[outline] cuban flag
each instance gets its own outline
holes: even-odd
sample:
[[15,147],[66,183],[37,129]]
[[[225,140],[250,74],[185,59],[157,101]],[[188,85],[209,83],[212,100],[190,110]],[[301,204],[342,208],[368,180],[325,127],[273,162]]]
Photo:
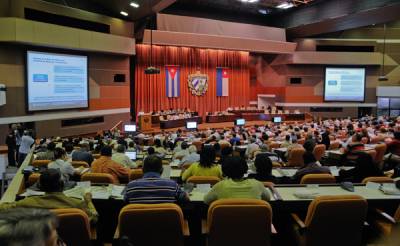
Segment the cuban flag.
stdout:
[[166,66],[166,93],[167,97],[179,97],[180,93],[180,75],[179,66]]
[[228,70],[225,68],[217,68],[217,96],[228,96],[229,94],[229,79]]

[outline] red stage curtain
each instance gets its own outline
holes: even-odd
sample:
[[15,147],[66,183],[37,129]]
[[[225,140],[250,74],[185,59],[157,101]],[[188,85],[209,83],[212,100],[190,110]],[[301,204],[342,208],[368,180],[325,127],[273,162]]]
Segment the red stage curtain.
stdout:
[[[161,74],[151,75],[146,75],[143,70],[150,65],[150,46],[141,44],[136,46],[136,54],[137,60],[135,72],[135,90],[136,112],[146,112],[162,110],[171,108],[178,109],[190,108],[193,111],[198,111],[200,115],[205,115],[206,112],[222,111],[229,107],[241,106],[249,104],[249,65],[248,67],[249,56],[249,52],[206,49],[185,47],[165,46],[153,46],[153,65],[161,70]],[[180,97],[176,98],[170,98],[166,97],[165,65],[180,65]],[[196,96],[192,95],[189,89],[187,80],[189,74],[195,73],[199,67],[200,72],[209,76],[207,92],[202,96]],[[229,68],[229,97],[216,97],[216,67],[225,67]]]

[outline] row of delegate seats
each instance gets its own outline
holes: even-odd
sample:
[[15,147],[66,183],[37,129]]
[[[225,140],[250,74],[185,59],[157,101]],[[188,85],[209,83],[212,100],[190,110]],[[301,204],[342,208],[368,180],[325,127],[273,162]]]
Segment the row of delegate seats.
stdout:
[[[310,204],[304,221],[296,214],[291,214],[294,223],[293,228],[296,238],[300,245],[361,245],[363,229],[367,214],[367,201],[358,195],[344,195],[340,196],[323,196],[315,198]],[[207,235],[207,245],[271,245],[271,234],[276,232],[272,223],[272,209],[269,203],[261,200],[251,199],[222,199],[212,203],[208,209],[207,220],[202,221],[202,233]],[[117,229],[114,238],[117,240],[123,237],[127,237],[133,245],[184,245],[184,237],[190,235],[188,224],[185,220],[181,208],[175,204],[133,204],[127,205],[120,211]],[[79,209],[55,209],[54,211],[59,218],[60,223],[58,233],[68,245],[90,245],[90,240],[95,240],[96,236],[89,224],[87,215]],[[379,228],[383,228],[384,235],[390,235],[393,226],[382,220],[375,221]],[[400,207],[396,212],[395,219],[398,224],[400,218]],[[154,236],[153,232],[157,232],[157,236]]]

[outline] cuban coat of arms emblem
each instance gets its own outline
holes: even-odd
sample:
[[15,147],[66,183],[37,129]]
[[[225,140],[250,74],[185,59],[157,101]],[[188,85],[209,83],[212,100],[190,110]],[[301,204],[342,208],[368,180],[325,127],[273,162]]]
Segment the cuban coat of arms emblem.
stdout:
[[189,74],[188,79],[188,86],[190,90],[193,95],[201,96],[205,94],[208,89],[208,75],[204,74],[201,74],[198,70],[197,73],[193,74]]

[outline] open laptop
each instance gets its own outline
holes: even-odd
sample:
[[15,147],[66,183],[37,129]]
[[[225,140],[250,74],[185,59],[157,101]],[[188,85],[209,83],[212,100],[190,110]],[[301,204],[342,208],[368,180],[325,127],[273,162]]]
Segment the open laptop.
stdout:
[[124,153],[131,159],[131,160],[136,161],[137,155],[136,157],[136,152],[131,151],[133,152],[128,151]]

